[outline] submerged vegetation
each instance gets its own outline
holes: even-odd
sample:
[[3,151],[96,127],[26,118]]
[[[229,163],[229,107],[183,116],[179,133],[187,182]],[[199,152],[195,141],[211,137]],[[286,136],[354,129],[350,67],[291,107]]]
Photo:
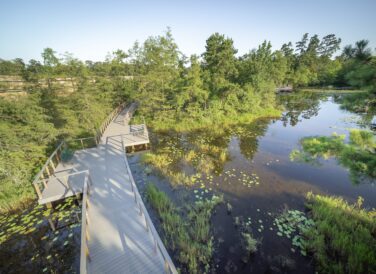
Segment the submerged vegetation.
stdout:
[[306,245],[307,251],[312,252],[318,266],[318,270],[323,273],[372,273],[376,271],[376,210],[368,211],[362,208],[363,199],[359,197],[355,204],[349,204],[343,198],[322,196],[309,193],[307,196],[307,206],[310,211],[310,215],[314,222],[314,225],[307,229],[304,234],[307,238]]
[[165,245],[169,247],[176,256],[177,261],[185,267],[187,273],[196,273],[209,272],[211,262],[214,249],[214,245],[213,238],[210,231],[210,219],[212,212],[217,204],[222,202],[223,197],[213,196],[211,200],[200,201],[193,206],[188,208],[186,213],[186,217],[183,217],[183,212],[174,205],[164,192],[158,190],[156,186],[152,184],[148,184],[146,191],[146,196],[148,201],[158,214],[163,232],[163,238]]
[[346,144],[344,141],[345,139],[345,135],[337,135],[335,134],[331,136],[306,137],[301,140],[302,151],[297,150],[293,150],[290,155],[291,160],[295,160],[317,164],[319,164],[317,158],[321,157],[325,159],[335,156],[340,164],[349,169],[351,178],[353,182],[358,183],[363,181],[363,179],[376,179],[376,156],[375,152],[376,146],[376,139],[373,133],[369,131],[354,129],[350,130],[350,143]]

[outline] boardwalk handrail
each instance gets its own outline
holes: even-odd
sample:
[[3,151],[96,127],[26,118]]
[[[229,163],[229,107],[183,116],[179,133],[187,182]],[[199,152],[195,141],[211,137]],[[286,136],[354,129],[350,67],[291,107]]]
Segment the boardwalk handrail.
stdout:
[[[91,137],[79,138],[68,140],[62,140],[46,161],[39,172],[35,176],[32,183],[34,187],[39,199],[41,199],[43,190],[47,187],[48,181],[47,179],[53,175],[57,166],[61,161],[61,155],[63,150],[67,145],[68,142],[80,141],[82,148],[84,148],[83,142],[84,140],[93,139],[95,140],[95,144],[98,145],[103,134],[109,124],[114,118],[118,114],[124,109],[126,103],[122,103],[112,111],[107,117],[96,132],[96,135]],[[41,183],[43,183],[41,189]]]
[[[99,143],[102,136],[107,127],[116,115],[117,115],[124,109],[125,105],[125,103],[122,103],[110,113],[106,119],[101,125],[97,131],[96,137],[96,141],[97,145]],[[132,105],[131,106],[132,108]]]
[[90,253],[88,243],[89,239],[90,241],[90,236],[88,230],[88,226],[90,222],[89,217],[88,219],[89,200],[91,187],[92,183],[89,171],[85,170],[84,172],[86,173],[85,178],[83,190],[82,208],[81,229],[81,242],[80,265],[80,273],[82,274],[86,274],[87,272],[87,262],[89,261],[90,263]]
[[[34,178],[33,183],[35,189],[39,199],[43,198],[42,197],[42,191],[39,186],[39,182],[40,178],[45,179],[45,172],[47,173],[48,177],[54,174],[56,166],[60,163],[61,159],[61,154],[63,145],[65,144],[65,141],[62,141],[52,153],[45,163],[41,169]],[[54,157],[56,161],[56,165],[54,162]],[[50,170],[50,166],[52,170],[51,172]]]
[[159,251],[164,261],[165,273],[171,273],[176,274],[178,273],[168,253],[157,232],[145,207],[140,194],[139,193],[137,188],[131,171],[128,162],[126,158],[126,152],[123,139],[123,135],[121,140],[122,144],[122,148],[124,153],[124,159],[129,178],[131,183],[131,187],[134,194],[135,202],[138,205],[141,215],[144,215],[146,226],[146,230],[151,232],[154,242],[154,250],[155,252]]

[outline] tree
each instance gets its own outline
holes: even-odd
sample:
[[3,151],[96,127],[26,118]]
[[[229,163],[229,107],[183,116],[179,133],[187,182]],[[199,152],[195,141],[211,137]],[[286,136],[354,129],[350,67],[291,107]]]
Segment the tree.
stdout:
[[236,66],[236,59],[235,55],[237,51],[234,47],[233,40],[217,33],[215,33],[209,37],[206,41],[206,50],[202,55],[204,59],[203,67],[209,74],[209,81],[208,85],[212,91],[217,92],[225,85],[236,77],[238,72]]
[[56,52],[51,48],[45,48],[42,53],[41,55],[43,59],[43,62],[44,66],[51,67],[55,66],[59,64],[59,59],[55,56]]
[[304,53],[306,51],[307,47],[308,37],[308,33],[305,33],[302,38],[301,41],[297,42],[296,43],[296,50],[300,55]]
[[78,81],[81,80],[81,81],[85,80],[87,73],[85,65],[79,59],[75,58],[74,57],[72,53],[65,52],[64,56],[65,72],[70,79],[72,84],[73,89],[75,89]]
[[357,59],[363,61],[363,60],[367,60],[372,56],[370,47],[369,49],[368,47],[367,49],[369,42],[368,40],[360,40],[355,43],[354,56]]
[[319,54],[326,57],[331,58],[336,51],[340,48],[341,39],[336,37],[335,34],[331,34],[324,36],[321,41],[318,50]]
[[370,48],[368,48],[369,41],[367,40],[360,40],[355,43],[355,48],[351,45],[347,45],[343,50],[342,55],[346,60],[352,59],[356,59],[362,61],[368,60],[372,55],[372,52]]
[[198,109],[207,108],[207,101],[209,97],[209,92],[203,88],[203,82],[201,78],[201,68],[200,64],[196,55],[192,55],[190,59],[191,64],[186,73],[183,77],[183,86],[178,94],[177,93],[176,101],[179,109],[185,107],[189,104],[194,106],[190,109],[200,108]]
[[153,109],[148,111],[153,112],[154,109],[173,108],[169,103],[175,96],[176,87],[180,79],[181,67],[181,55],[169,29],[167,29],[165,35],[152,37],[147,38],[141,47],[137,44],[135,45],[130,53],[130,61],[137,70],[136,71],[142,75],[141,81],[139,87],[141,92],[139,94],[139,100],[143,102],[147,100],[149,104],[144,104]]
[[25,69],[25,65],[24,61],[20,58],[17,58],[10,61],[1,59],[0,60],[0,75],[17,75],[22,76],[24,73]]
[[51,78],[53,74],[54,69],[59,63],[59,59],[55,56],[56,52],[51,48],[45,48],[42,53],[41,55],[43,59],[44,69],[45,73],[46,73],[48,89],[51,91]]

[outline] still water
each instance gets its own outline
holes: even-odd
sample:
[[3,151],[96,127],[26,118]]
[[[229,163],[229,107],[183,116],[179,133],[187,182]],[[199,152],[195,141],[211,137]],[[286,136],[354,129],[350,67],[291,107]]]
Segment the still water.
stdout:
[[[354,202],[359,195],[365,199],[364,206],[371,208],[376,207],[376,188],[372,180],[358,184],[351,181],[348,171],[333,159],[319,159],[319,164],[313,165],[291,161],[289,156],[292,150],[300,148],[299,142],[301,138],[318,135],[345,134],[348,141],[349,128],[358,128],[362,117],[342,109],[338,95],[334,96],[314,93],[305,93],[297,95],[282,95],[279,99],[285,107],[285,111],[280,119],[262,119],[246,125],[238,126],[218,132],[207,130],[186,134],[178,133],[152,133],[152,150],[158,153],[163,153],[173,162],[169,166],[173,171],[193,175],[201,172],[206,173],[189,186],[172,187],[167,178],[155,176],[155,172],[147,176],[139,159],[140,154],[129,157],[134,176],[142,191],[147,183],[153,182],[161,189],[165,191],[177,205],[197,201],[213,193],[217,195],[223,194],[225,202],[218,207],[212,217],[212,225],[216,248],[213,264],[213,273],[314,273],[312,258],[304,256],[291,246],[291,239],[277,235],[277,229],[273,223],[275,218],[285,210],[292,209],[305,210],[304,201],[307,192],[342,196],[350,202]],[[243,260],[242,255],[240,227],[242,223],[248,223],[254,237],[260,241],[257,252],[248,260]],[[218,151],[225,151],[227,156],[225,160],[219,160]],[[196,156],[188,157],[193,149]]]

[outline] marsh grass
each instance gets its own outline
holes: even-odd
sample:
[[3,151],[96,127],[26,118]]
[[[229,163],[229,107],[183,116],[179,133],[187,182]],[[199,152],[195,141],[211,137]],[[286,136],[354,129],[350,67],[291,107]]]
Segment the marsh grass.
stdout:
[[158,190],[156,186],[152,184],[148,184],[146,190],[146,196],[148,201],[158,214],[163,232],[164,243],[173,251],[175,257],[184,268],[183,273],[200,273],[209,271],[209,264],[212,258],[213,250],[213,238],[210,229],[210,218],[213,210],[216,205],[224,200],[218,197],[209,201],[202,201],[195,204],[195,206],[189,207],[184,219],[182,210],[177,208],[163,191]]
[[376,213],[375,209],[368,211],[362,208],[363,199],[359,197],[357,203],[351,205],[342,198],[317,195],[308,192],[307,199],[307,206],[314,221],[315,225],[308,229],[305,233],[307,240],[307,249],[312,252],[318,267],[318,270],[322,273],[376,273]]

